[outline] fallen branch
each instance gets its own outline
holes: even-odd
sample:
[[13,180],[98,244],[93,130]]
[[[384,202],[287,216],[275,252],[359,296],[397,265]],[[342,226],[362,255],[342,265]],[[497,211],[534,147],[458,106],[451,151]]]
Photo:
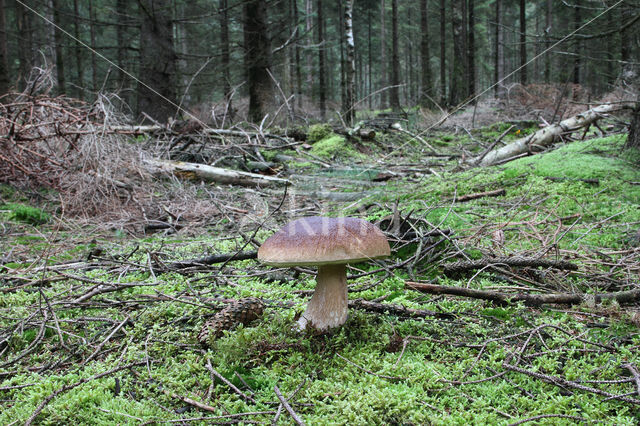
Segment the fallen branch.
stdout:
[[220,183],[247,186],[268,186],[274,184],[288,185],[291,183],[289,180],[252,173],[233,170],[210,166],[203,164],[183,162],[168,160],[148,159],[143,162],[151,172],[158,174],[167,173],[191,179],[195,178]]
[[579,304],[586,301],[592,301],[597,304],[601,303],[606,300],[614,300],[621,304],[633,304],[640,300],[640,289],[610,293],[590,294],[563,293],[543,294],[507,293],[493,291],[479,290],[469,288],[437,285],[407,281],[405,285],[410,288],[428,294],[443,294],[466,297],[491,301],[500,304],[516,303],[521,301],[531,306],[539,306],[545,304],[569,304],[567,305]]
[[282,405],[291,416],[295,423],[301,426],[304,426],[305,424],[295,412],[291,406],[288,402],[284,397],[276,384],[274,387],[274,393],[275,391],[277,397]]
[[506,162],[520,157],[526,155],[533,154],[534,149],[540,151],[549,146],[563,134],[572,132],[584,127],[588,126],[595,122],[606,114],[624,108],[618,104],[604,104],[586,111],[573,117],[564,120],[557,124],[553,124],[538,131],[533,134],[519,139],[505,146],[480,156],[472,158],[469,163],[473,165],[486,166]]
[[476,193],[471,194],[463,195],[455,199],[456,202],[464,202],[480,198],[487,197],[494,197],[506,195],[506,190],[503,188],[494,190]]
[[372,312],[381,313],[388,313],[399,316],[406,317],[420,317],[418,318],[433,317],[447,319],[455,318],[454,315],[446,313],[442,313],[426,310],[421,310],[409,308],[400,305],[379,303],[368,301],[361,299],[355,299],[348,302],[350,308],[360,309]]
[[225,262],[231,261],[253,259],[257,259],[257,251],[246,251],[248,252],[230,253],[211,255],[206,257],[174,262],[166,265],[166,268],[170,270],[182,269]]
[[571,263],[566,261],[557,261],[539,258],[513,257],[506,258],[501,257],[497,258],[488,258],[477,260],[455,262],[445,265],[443,271],[446,276],[454,276],[458,275],[462,272],[479,269],[494,265],[504,265],[512,267],[539,267],[552,268],[564,270],[571,270],[573,271],[578,269],[577,265]]

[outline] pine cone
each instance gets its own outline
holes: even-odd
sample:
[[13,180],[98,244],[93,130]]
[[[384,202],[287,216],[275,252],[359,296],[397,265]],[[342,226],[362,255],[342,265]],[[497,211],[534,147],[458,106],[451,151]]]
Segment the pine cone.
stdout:
[[245,325],[260,317],[264,310],[264,304],[260,299],[254,298],[246,298],[234,302],[230,304],[216,314],[203,325],[202,329],[198,335],[198,339],[201,344],[207,346],[211,338],[215,339],[223,335],[223,330],[231,330],[241,323]]

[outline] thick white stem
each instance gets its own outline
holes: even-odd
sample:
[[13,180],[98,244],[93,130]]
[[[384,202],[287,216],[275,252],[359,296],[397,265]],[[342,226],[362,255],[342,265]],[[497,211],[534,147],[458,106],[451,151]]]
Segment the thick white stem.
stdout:
[[300,328],[304,330],[307,326],[319,331],[325,331],[339,326],[345,323],[348,315],[348,301],[346,279],[346,265],[341,264],[339,265],[329,265],[319,266],[316,280],[317,282],[315,291],[304,313],[298,321]]

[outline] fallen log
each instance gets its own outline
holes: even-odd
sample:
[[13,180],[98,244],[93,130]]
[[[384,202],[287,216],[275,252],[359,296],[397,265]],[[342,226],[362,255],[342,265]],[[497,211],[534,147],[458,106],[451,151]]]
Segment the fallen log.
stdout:
[[640,289],[608,293],[593,294],[561,293],[543,294],[509,293],[473,289],[464,287],[446,286],[406,281],[405,286],[423,293],[443,295],[442,294],[473,298],[491,301],[501,305],[505,305],[511,303],[516,303],[521,301],[530,306],[539,306],[545,304],[563,304],[572,305],[587,302],[598,304],[606,300],[616,300],[620,305],[637,303],[640,299]]
[[563,134],[572,132],[590,125],[608,113],[625,108],[618,104],[604,104],[564,120],[559,123],[548,126],[532,134],[517,140],[505,146],[469,160],[468,163],[473,165],[486,166],[507,162],[517,158],[536,153],[533,151],[540,151],[549,146]]
[[200,179],[219,183],[246,186],[267,186],[275,184],[288,185],[291,183],[289,180],[270,176],[265,176],[258,174],[215,167],[203,164],[183,162],[170,160],[148,159],[143,161],[152,173],[169,173],[179,177],[190,179]]
[[232,261],[244,260],[257,258],[257,251],[248,251],[246,252],[228,253],[212,255],[200,258],[178,261],[165,265],[167,269],[172,270],[182,269],[192,267],[207,265]]

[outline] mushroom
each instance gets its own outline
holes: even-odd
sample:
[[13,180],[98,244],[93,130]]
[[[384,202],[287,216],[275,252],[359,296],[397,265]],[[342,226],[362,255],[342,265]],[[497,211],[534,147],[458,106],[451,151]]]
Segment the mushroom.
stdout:
[[297,322],[303,331],[308,326],[318,331],[323,332],[344,324],[347,318],[348,304],[346,278],[346,264],[389,256],[390,248],[386,237],[378,227],[365,220],[345,217],[336,218],[322,217],[306,217],[291,222],[266,240],[258,250],[258,259],[267,265],[283,267],[290,266],[318,266],[315,291],[305,311]]

